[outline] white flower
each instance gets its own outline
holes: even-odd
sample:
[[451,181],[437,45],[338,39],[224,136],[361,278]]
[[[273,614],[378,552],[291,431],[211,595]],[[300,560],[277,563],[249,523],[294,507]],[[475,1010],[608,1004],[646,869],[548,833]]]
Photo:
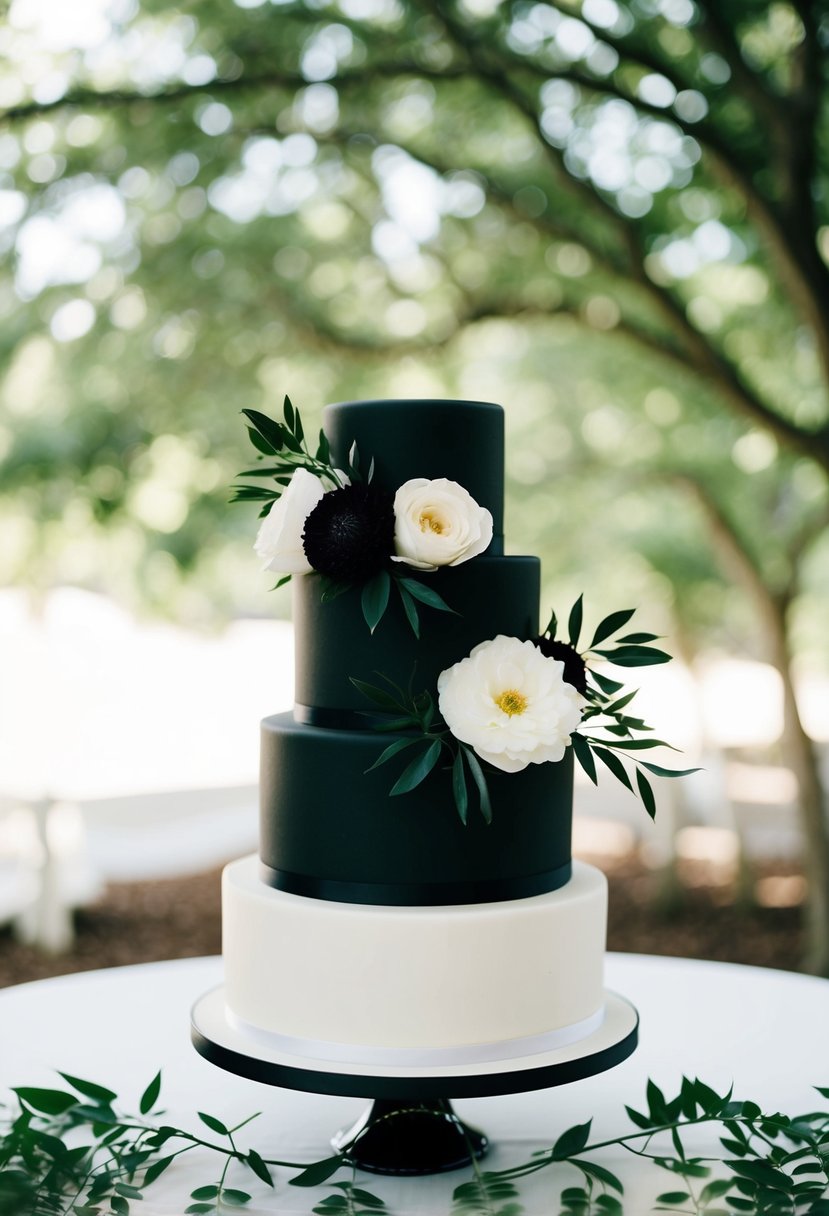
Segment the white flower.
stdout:
[[439,709],[453,735],[473,748],[479,757],[506,772],[520,771],[529,764],[561,760],[572,733],[580,723],[585,702],[580,693],[563,679],[563,663],[543,655],[533,642],[500,635],[475,647],[468,657],[441,673],[438,679]]
[[401,561],[422,570],[433,570],[446,565],[454,566],[480,554],[488,547],[493,534],[492,517],[489,511],[479,506],[467,491],[456,482],[443,478],[431,480],[418,478],[407,481],[398,490],[394,499],[396,561]]
[[[284,574],[305,574],[313,571],[303,549],[303,532],[306,520],[331,484],[300,467],[295,470],[289,483],[279,499],[275,501],[268,514],[262,521],[254,546],[256,553],[266,561],[265,569]],[[349,480],[341,474],[340,479],[344,484]]]

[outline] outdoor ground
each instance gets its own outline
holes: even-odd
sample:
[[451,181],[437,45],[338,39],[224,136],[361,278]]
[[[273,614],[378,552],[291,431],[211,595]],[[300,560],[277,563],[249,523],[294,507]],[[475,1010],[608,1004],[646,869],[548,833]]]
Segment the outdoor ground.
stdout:
[[[737,906],[730,886],[705,884],[703,874],[686,873],[683,877],[695,885],[683,887],[669,915],[660,905],[661,880],[633,857],[598,860],[610,879],[610,918],[607,947],[611,950],[715,959],[795,970],[801,953],[800,907]],[[158,881],[111,885],[102,901],[77,914],[77,942],[72,952],[54,959],[17,943],[8,929],[0,931],[0,987],[74,971],[163,959],[214,954],[220,952],[220,870],[195,876]],[[800,880],[783,866],[771,866],[763,877],[784,892]]]

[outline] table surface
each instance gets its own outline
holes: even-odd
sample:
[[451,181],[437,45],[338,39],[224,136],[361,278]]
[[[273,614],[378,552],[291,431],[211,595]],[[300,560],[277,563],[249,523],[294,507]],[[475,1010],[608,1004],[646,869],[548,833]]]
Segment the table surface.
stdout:
[[[593,1137],[611,1138],[631,1129],[624,1106],[643,1107],[646,1081],[650,1077],[670,1096],[677,1091],[683,1074],[701,1079],[722,1093],[733,1084],[736,1097],[751,1098],[767,1108],[796,1114],[822,1105],[812,1086],[829,1084],[829,981],[784,972],[708,962],[630,955],[607,955],[606,986],[628,997],[640,1009],[640,1046],[631,1058],[610,1072],[552,1090],[455,1102],[460,1116],[486,1131],[495,1144],[486,1165],[496,1170],[528,1159],[535,1149],[550,1145],[565,1128],[593,1117]],[[354,1121],[366,1104],[361,1099],[321,1096],[269,1088],[216,1069],[196,1053],[189,1040],[189,1009],[202,992],[222,981],[221,959],[207,958],[156,963],[79,974],[0,990],[0,1102],[8,1086],[61,1084],[56,1069],[114,1088],[125,1110],[136,1111],[141,1091],[160,1067],[163,1074],[164,1121],[185,1129],[205,1131],[195,1112],[207,1111],[232,1126],[258,1110],[262,1115],[245,1129],[243,1145],[271,1158],[314,1161],[330,1154],[328,1139],[338,1128]],[[461,1172],[441,1177],[405,1180],[372,1177],[364,1184],[387,1201],[391,1216],[423,1216],[449,1212],[451,1190],[467,1176]],[[188,1154],[147,1191],[140,1216],[181,1216],[193,1187],[217,1180],[216,1160],[205,1149]],[[228,1184],[248,1190],[255,1198],[244,1210],[253,1215],[307,1216],[325,1192],[288,1187],[284,1173],[273,1193],[241,1167]],[[641,1166],[622,1149],[610,1149],[598,1159],[625,1178],[625,1211],[639,1216],[651,1210],[656,1194],[672,1187],[670,1174]],[[581,1180],[573,1172],[561,1171],[554,1180],[545,1170],[520,1186],[525,1215],[551,1212],[550,1187],[573,1186]],[[715,1149],[712,1134],[699,1151]]]

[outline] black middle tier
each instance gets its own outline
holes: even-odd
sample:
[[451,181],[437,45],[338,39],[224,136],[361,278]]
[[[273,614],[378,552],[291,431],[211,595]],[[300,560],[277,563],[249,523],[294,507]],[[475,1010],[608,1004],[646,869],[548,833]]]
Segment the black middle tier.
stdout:
[[462,565],[433,572],[405,571],[441,595],[455,612],[448,613],[420,604],[421,640],[414,636],[394,587],[387,612],[372,635],[362,615],[359,589],[351,589],[324,604],[320,579],[315,574],[295,578],[293,611],[296,653],[295,720],[312,725],[356,728],[369,726],[365,715],[373,704],[350,683],[350,676],[383,687],[380,672],[405,689],[414,675],[413,692],[429,689],[435,695],[439,672],[466,657],[475,646],[500,634],[527,640],[539,634],[540,561],[535,556],[482,556]]
[[260,795],[261,799],[260,851],[264,880],[277,888],[312,898],[378,905],[445,905],[520,899],[563,887],[571,873],[572,748],[559,764],[532,764],[519,773],[491,772],[488,780],[494,814],[489,825],[480,816],[474,789],[470,790],[469,822],[463,826],[454,805],[449,771],[439,766],[416,790],[391,798],[388,791],[407,760],[402,757],[367,773],[385,746],[400,736],[383,733],[315,728],[296,723],[289,713],[267,718],[262,723]]

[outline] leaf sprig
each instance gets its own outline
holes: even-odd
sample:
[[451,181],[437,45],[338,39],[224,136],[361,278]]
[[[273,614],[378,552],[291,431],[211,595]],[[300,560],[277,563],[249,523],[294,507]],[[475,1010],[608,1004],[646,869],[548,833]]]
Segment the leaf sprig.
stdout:
[[[672,745],[652,736],[652,728],[643,719],[631,715],[627,709],[639,690],[626,691],[623,683],[591,668],[591,659],[597,657],[613,665],[628,668],[665,664],[672,656],[653,645],[659,636],[645,632],[635,632],[616,637],[611,646],[606,644],[626,626],[634,614],[634,609],[617,611],[604,618],[596,628],[589,644],[582,652],[578,650],[583,626],[583,597],[579,596],[569,613],[566,643],[584,662],[586,685],[584,694],[588,704],[582,719],[582,727],[571,736],[576,758],[593,784],[597,784],[596,758],[631,792],[636,792],[621,756],[633,764],[637,790],[650,817],[655,818],[656,806],[653,790],[644,770],[653,775],[672,778],[689,775],[699,769],[670,769],[630,754],[661,747],[676,751]],[[542,637],[557,641],[558,620],[554,612]]]
[[378,708],[385,718],[373,726],[380,732],[408,732],[407,737],[398,739],[386,747],[366,772],[373,771],[414,746],[419,749],[389,790],[391,796],[407,793],[419,786],[444,757],[451,776],[454,803],[462,823],[467,825],[470,802],[469,778],[476,792],[479,810],[486,822],[491,822],[492,810],[486,774],[480,761],[471,747],[456,738],[438,715],[432,694],[427,689],[415,694],[411,686],[405,691],[389,678],[381,674],[386,688],[351,677],[351,684]]

